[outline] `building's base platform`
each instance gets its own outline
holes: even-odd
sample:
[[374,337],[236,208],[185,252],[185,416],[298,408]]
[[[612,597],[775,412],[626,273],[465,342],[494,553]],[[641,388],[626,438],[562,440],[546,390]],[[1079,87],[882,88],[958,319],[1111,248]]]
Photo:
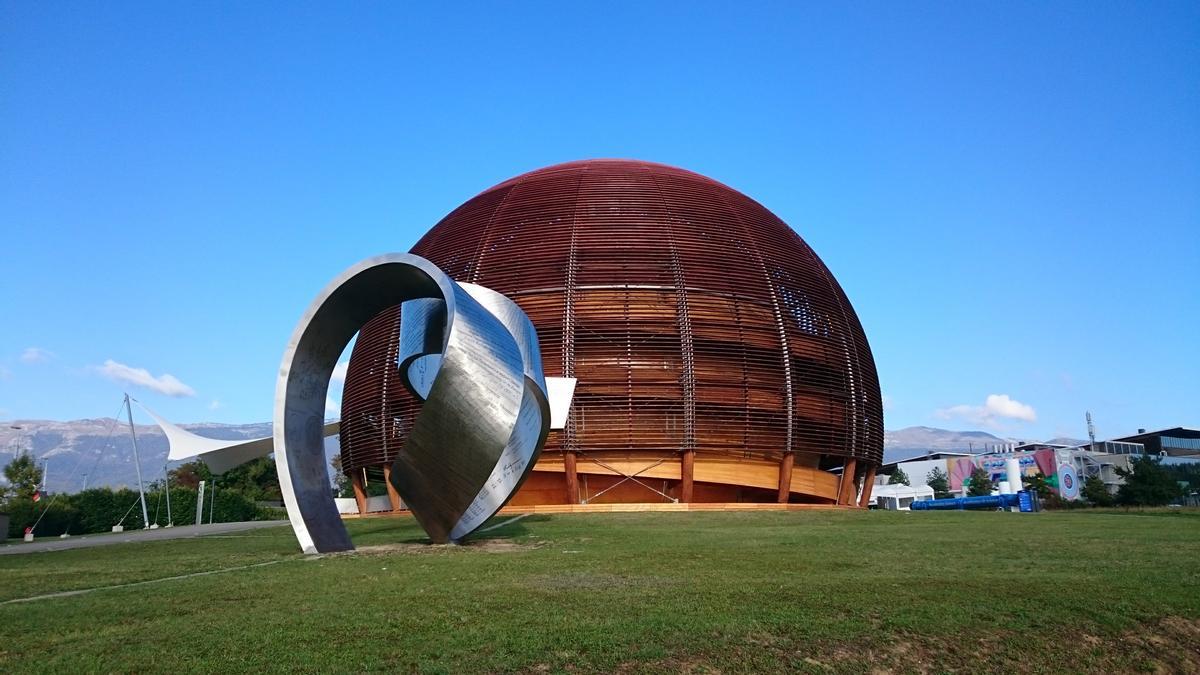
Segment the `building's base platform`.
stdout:
[[[605,503],[601,504],[588,504],[510,505],[502,509],[498,515],[595,513],[660,512],[721,511],[794,511],[817,510],[866,510],[856,506],[825,504],[738,503]],[[404,516],[410,516],[411,512],[405,509],[398,511],[388,511],[363,514],[342,514],[343,519],[374,518]]]
[[507,506],[500,511],[498,515],[511,515],[527,513],[542,514],[577,513],[659,512],[712,511],[782,511],[858,509],[858,507],[824,504],[739,503],[604,503],[599,504],[547,505],[527,505]]

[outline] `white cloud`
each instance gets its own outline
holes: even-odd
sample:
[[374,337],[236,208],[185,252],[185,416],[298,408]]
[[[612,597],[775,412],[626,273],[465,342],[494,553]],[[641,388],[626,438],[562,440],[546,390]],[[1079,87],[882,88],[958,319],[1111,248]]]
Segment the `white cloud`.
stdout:
[[1038,419],[1034,407],[1011,398],[1006,394],[989,394],[986,399],[984,405],[980,406],[961,404],[937,410],[935,414],[939,417],[945,419],[962,419],[973,423],[995,428],[1000,427],[1000,421],[1005,419],[1029,422],[1034,422]]
[[37,347],[28,347],[21,353],[20,360],[24,363],[31,364],[44,362],[49,360],[53,357],[53,353],[43,348]]
[[886,411],[890,410],[893,406],[894,403],[892,398],[888,394],[884,393],[880,396],[882,396],[882,410]]
[[216,410],[224,406],[221,401],[217,399],[213,399],[208,406],[208,410]]
[[341,361],[336,364],[331,377],[331,383],[336,382],[344,382],[346,378],[348,367],[348,361]]
[[100,373],[113,380],[139,386],[167,396],[176,397],[188,397],[196,395],[194,389],[182,382],[174,376],[165,373],[155,378],[150,372],[143,368],[135,368],[110,359],[97,369]]
[[340,403],[335,400],[331,397],[327,395],[325,406],[325,415],[326,419],[336,419],[340,417]]

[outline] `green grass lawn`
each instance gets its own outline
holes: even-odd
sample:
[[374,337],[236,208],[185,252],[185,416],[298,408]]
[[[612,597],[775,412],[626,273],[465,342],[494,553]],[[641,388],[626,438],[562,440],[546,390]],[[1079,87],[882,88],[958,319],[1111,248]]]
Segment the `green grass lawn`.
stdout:
[[491,541],[458,547],[426,546],[415,522],[406,518],[351,522],[358,553],[310,558],[300,555],[287,526],[210,538],[0,557],[0,601],[272,561],[268,566],[0,607],[0,672],[152,671],[586,671],[739,672],[762,671],[861,672],[877,671],[1112,672],[1136,670],[1195,672],[1200,668],[1200,512],[1062,512],[1041,514],[838,512],[678,513],[531,516],[481,536]]

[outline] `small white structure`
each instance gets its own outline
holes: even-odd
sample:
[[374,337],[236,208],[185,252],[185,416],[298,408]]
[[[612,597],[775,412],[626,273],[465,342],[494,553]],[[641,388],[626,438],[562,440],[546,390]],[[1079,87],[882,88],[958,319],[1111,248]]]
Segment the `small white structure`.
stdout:
[[1020,461],[1015,457],[1010,457],[1005,460],[1005,468],[1007,481],[1009,485],[1010,492],[1015,493],[1021,491],[1023,488],[1022,474],[1020,466]]
[[911,504],[916,501],[927,501],[935,498],[935,491],[927,485],[923,484],[912,486],[900,484],[875,485],[871,495],[878,508],[888,510],[910,510]]
[[[370,513],[391,512],[392,510],[390,499],[388,495],[368,497],[365,501],[365,512]],[[335,498],[335,503],[340,514],[346,515],[351,514],[357,515],[359,512],[356,498]]]

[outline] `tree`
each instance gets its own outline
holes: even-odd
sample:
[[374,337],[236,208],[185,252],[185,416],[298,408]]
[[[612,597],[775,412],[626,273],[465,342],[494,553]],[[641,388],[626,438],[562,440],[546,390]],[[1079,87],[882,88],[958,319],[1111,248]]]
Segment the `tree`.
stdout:
[[1090,503],[1095,506],[1105,507],[1113,505],[1114,500],[1113,496],[1103,481],[1099,476],[1091,476],[1086,479],[1083,485],[1081,492],[1082,496]]
[[261,457],[236,467],[215,478],[222,489],[239,493],[252,501],[281,501],[282,496],[274,460],[270,457]]
[[1036,492],[1039,498],[1043,500],[1049,499],[1054,493],[1044,474],[1040,471],[1032,476],[1023,476],[1022,481],[1025,490]]
[[1117,502],[1125,506],[1164,506],[1180,496],[1182,491],[1174,477],[1164,469],[1159,460],[1149,455],[1143,455],[1130,461],[1130,469],[1116,468],[1117,473],[1124,479],[1124,483],[1120,488],[1117,495]]
[[987,471],[977,466],[971,473],[968,479],[968,487],[967,496],[989,496],[994,488],[994,485]]
[[340,452],[331,458],[330,463],[334,471],[334,487],[335,497],[345,498],[354,496],[352,482],[349,476],[343,473]]
[[171,487],[180,487],[196,489],[200,481],[206,481],[211,482],[212,473],[204,462],[199,460],[184,463],[169,471]]
[[18,499],[31,499],[42,480],[43,473],[29,454],[23,454],[13,459],[5,468],[3,472],[9,483],[10,489]]
[[945,498],[950,496],[949,478],[945,471],[939,467],[936,467],[926,475],[926,484],[934,490],[936,498],[940,499]]
[[889,485],[903,484],[904,485],[911,485],[909,478],[901,468],[898,466],[891,475],[888,482]]

